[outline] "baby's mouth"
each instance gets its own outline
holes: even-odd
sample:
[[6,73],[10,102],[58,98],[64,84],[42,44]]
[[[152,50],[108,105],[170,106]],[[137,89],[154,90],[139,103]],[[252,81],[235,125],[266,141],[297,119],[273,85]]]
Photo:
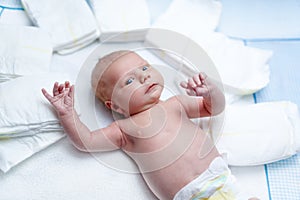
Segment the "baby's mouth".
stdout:
[[150,84],[147,89],[146,92],[147,93],[152,91],[158,84],[156,83],[152,83],[154,84]]

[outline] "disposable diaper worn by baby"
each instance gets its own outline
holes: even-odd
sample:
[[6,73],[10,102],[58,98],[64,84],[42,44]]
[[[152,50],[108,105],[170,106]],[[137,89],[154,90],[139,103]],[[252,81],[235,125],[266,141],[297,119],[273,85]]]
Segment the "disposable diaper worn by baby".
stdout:
[[235,200],[247,200],[240,191],[235,178],[231,173],[230,169],[228,168],[227,164],[222,157],[216,157],[209,166],[207,170],[205,171],[198,177],[184,187],[175,195],[174,200],[218,200],[222,199]]

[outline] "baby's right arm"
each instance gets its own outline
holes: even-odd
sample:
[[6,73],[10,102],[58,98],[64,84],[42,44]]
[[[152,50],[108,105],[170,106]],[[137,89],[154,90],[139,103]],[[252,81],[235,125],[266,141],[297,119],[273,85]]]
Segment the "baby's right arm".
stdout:
[[72,141],[75,147],[82,151],[90,152],[101,151],[106,151],[115,150],[121,148],[122,144],[122,133],[117,125],[117,123],[113,123],[109,126],[95,131],[91,131],[82,123],[77,114],[74,108],[74,85],[70,86],[70,84],[67,80],[65,83],[60,85],[56,82],[53,88],[53,96],[51,96],[43,87],[42,92],[55,109],[58,115],[60,122],[63,127],[65,131]]

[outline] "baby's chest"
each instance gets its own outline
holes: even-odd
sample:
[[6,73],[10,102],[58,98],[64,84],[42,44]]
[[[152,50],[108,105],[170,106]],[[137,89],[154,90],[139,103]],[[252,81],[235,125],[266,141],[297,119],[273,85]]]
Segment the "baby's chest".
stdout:
[[127,135],[133,136],[133,137],[145,139],[154,137],[167,132],[172,132],[179,129],[178,128],[182,125],[182,121],[184,117],[182,116],[181,112],[176,111],[167,109],[163,107],[157,109],[152,109],[151,111],[140,114],[129,118],[123,121],[120,125],[121,130]]
[[159,117],[154,117],[148,120],[149,123],[143,125],[139,124],[134,121],[127,123],[121,128],[127,140],[128,148],[136,152],[145,152],[152,151],[156,149],[159,149],[170,143],[182,129],[184,125],[183,121],[185,120],[181,117],[174,114],[169,116],[167,115]]

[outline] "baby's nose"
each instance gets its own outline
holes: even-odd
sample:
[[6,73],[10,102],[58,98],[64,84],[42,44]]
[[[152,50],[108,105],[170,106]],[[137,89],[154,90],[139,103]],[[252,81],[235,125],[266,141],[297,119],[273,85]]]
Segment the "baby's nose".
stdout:
[[140,75],[140,82],[142,83],[146,82],[146,80],[150,78],[150,74],[146,72],[141,72]]

